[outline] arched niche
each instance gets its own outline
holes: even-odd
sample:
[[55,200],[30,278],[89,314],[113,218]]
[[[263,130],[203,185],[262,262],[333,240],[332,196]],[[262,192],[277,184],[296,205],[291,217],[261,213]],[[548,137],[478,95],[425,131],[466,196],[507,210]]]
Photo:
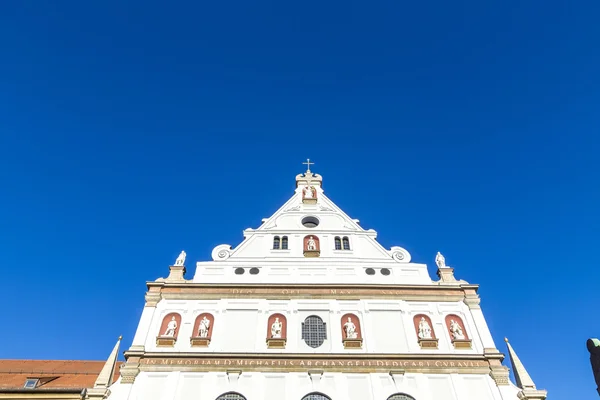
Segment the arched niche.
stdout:
[[202,313],[196,317],[193,328],[192,336],[190,340],[192,346],[196,346],[203,347],[208,346],[212,338],[212,334],[214,327],[214,316],[209,313]]
[[471,339],[470,339],[464,323],[461,317],[455,314],[450,314],[445,316],[445,321],[448,333],[455,348],[471,348]]
[[431,319],[428,315],[424,314],[418,314],[413,317],[413,322],[418,342],[421,348],[430,348],[434,349],[438,348],[438,340],[436,337],[435,333]]
[[360,320],[354,313],[348,313],[343,315],[340,321],[341,328],[342,332],[342,340],[345,348],[362,348],[362,332]]
[[285,348],[287,337],[287,320],[284,314],[276,313],[269,316],[267,326],[267,335],[266,339],[268,348]]
[[157,346],[173,346],[177,339],[181,326],[181,315],[175,312],[173,312],[164,316],[157,336]]
[[304,255],[307,257],[318,257],[320,254],[320,242],[319,238],[315,235],[311,234],[304,237],[303,242]]
[[304,203],[312,204],[316,203],[317,199],[317,191],[315,187],[311,185],[312,186],[304,186],[302,189],[302,199]]

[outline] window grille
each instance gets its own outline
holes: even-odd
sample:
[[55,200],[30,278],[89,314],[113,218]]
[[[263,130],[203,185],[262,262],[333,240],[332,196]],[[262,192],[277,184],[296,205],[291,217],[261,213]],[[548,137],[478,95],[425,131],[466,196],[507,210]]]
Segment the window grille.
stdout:
[[346,250],[350,250],[349,239],[346,237],[344,237],[343,240],[343,249]]
[[273,249],[280,249],[280,239],[279,237],[275,237],[274,240],[273,245]]
[[408,395],[404,394],[395,394],[391,396],[386,400],[415,400],[414,398]]
[[237,393],[227,393],[218,397],[216,400],[245,400],[247,399],[243,396]]
[[317,348],[321,346],[327,337],[326,325],[320,317],[316,316],[308,316],[302,324],[302,338],[306,343],[309,346],[313,348]]
[[312,393],[302,398],[302,400],[331,400],[330,398],[324,395],[317,393]]
[[339,237],[335,237],[335,250],[340,250],[342,249],[341,242],[340,238]]
[[281,240],[281,249],[286,250],[288,249],[288,238],[287,236],[283,236]]

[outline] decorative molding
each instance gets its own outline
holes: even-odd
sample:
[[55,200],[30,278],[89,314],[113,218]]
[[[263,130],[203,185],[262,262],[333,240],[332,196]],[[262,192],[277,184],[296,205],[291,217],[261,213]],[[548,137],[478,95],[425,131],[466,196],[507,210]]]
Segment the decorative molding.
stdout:
[[259,297],[267,300],[274,299],[280,300],[287,299],[349,299],[354,300],[358,298],[369,299],[386,299],[416,301],[455,302],[463,300],[465,296],[463,288],[459,286],[449,286],[429,285],[425,286],[405,285],[372,285],[334,284],[328,285],[290,284],[271,284],[267,285],[255,284],[209,284],[201,283],[167,284],[155,282],[149,282],[150,290],[156,293],[157,298],[173,300],[212,300],[254,298]]
[[425,349],[438,349],[438,339],[418,339],[418,342],[420,346],[420,348]]
[[389,252],[388,252],[394,261],[401,263],[409,263],[411,260],[411,256],[409,252],[403,248],[396,246],[392,247]]
[[345,349],[361,349],[362,347],[362,339],[344,339],[342,340],[344,348]]
[[280,338],[276,339],[272,338],[268,338],[267,340],[266,338],[267,348],[272,349],[284,349],[286,345],[286,339],[284,338]]
[[213,260],[216,261],[224,261],[228,259],[231,255],[231,251],[232,247],[230,245],[224,244],[222,245],[216,246],[213,250],[211,254]]
[[387,373],[391,371],[402,370],[409,372],[438,373],[465,373],[490,374],[490,364],[488,360],[480,355],[417,354],[338,354],[334,355],[326,354],[287,354],[283,353],[245,354],[220,354],[208,353],[204,354],[184,353],[147,353],[140,361],[140,370],[145,371],[226,371],[232,368],[238,368],[248,371],[308,372],[318,368],[328,372],[348,372],[359,373],[382,372]]
[[210,343],[211,339],[209,338],[195,337],[191,337],[190,340],[190,345],[193,347],[208,347]]
[[156,345],[160,347],[173,347],[176,342],[176,338],[172,337],[157,336],[156,341]]

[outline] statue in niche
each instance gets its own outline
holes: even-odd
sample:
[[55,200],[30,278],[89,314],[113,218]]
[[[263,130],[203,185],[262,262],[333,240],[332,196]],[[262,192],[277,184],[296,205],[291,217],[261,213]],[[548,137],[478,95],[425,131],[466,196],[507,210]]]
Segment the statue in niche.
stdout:
[[186,256],[186,252],[184,251],[183,250],[177,258],[175,262],[175,266],[183,266],[185,261]]
[[316,189],[313,187],[315,186],[307,186],[303,189],[303,193],[304,199],[315,199],[316,197]]
[[418,337],[421,339],[432,339],[432,331],[431,327],[425,317],[422,317],[419,323],[418,330]]
[[276,339],[280,339],[282,336],[282,322],[280,322],[278,317],[276,317],[275,320],[271,326],[271,338]]
[[175,337],[176,332],[178,324],[177,323],[175,316],[173,316],[171,320],[168,324],[163,336],[168,337]]
[[346,334],[346,339],[357,339],[358,337],[358,332],[356,332],[356,327],[354,323],[352,322],[351,317],[348,317],[348,321],[344,324],[344,330]]
[[435,259],[436,265],[437,263],[438,268],[444,268],[448,266],[446,266],[445,257],[439,252],[438,251]]
[[307,242],[307,250],[311,251],[315,251],[317,250],[316,245],[316,243],[313,237],[314,236],[310,236],[309,240]]
[[465,338],[463,331],[460,325],[455,320],[451,319],[450,322],[450,330],[452,334],[454,340],[464,340]]
[[205,316],[204,316],[199,325],[199,337],[204,338],[208,337],[209,330],[210,324],[210,320]]

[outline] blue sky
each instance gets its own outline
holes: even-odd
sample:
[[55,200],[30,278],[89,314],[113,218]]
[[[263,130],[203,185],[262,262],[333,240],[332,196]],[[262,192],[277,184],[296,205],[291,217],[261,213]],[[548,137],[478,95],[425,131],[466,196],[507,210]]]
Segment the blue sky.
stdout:
[[458,277],[481,285],[482,306],[498,347],[505,352],[503,337],[508,336],[539,387],[549,389],[552,398],[596,398],[585,340],[600,334],[596,308],[598,304],[598,253],[600,57],[599,1],[460,2],[224,2],[166,4],[162,2],[37,2],[3,2],[0,6],[0,249],[4,286],[0,294],[5,322],[0,332],[1,358],[104,359],[121,333],[128,348],[144,303],[145,282],[165,275],[180,250],[186,249],[189,262],[209,259],[214,245],[241,242],[243,229],[257,226],[293,193],[295,176],[308,156],[317,162],[313,169],[323,175],[326,194],[365,227],[377,230],[381,244],[407,247],[415,261],[428,263],[433,277],[435,251],[442,251]]

